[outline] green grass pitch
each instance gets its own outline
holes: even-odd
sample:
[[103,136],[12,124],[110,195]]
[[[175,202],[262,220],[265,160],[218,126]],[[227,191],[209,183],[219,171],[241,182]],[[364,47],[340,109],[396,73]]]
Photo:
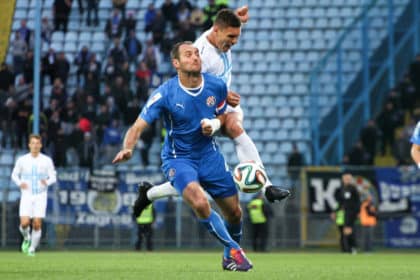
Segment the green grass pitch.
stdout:
[[254,262],[254,270],[246,273],[236,272],[225,272],[221,270],[221,254],[214,252],[154,252],[150,253],[124,252],[80,252],[70,251],[54,252],[44,251],[40,252],[34,257],[28,257],[18,252],[2,251],[0,255],[0,279],[6,280],[13,279],[58,279],[62,280],[69,279],[145,279],[149,280],[162,279],[192,279],[196,280],[215,279],[261,279],[265,280],[278,279],[308,279],[312,280],[339,279],[359,279],[370,280],[374,279],[411,280],[420,279],[420,256],[419,252],[397,253],[393,252],[383,253],[348,255],[336,253],[311,252],[283,253],[248,253],[249,258]]

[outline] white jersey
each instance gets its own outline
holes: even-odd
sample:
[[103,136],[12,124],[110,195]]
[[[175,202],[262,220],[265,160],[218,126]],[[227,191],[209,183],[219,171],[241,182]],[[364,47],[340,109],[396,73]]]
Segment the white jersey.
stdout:
[[[41,153],[36,157],[34,157],[29,153],[18,158],[15,165],[11,176],[14,183],[19,187],[22,183],[26,183],[29,187],[26,189],[21,189],[22,194],[30,194],[34,195],[43,193],[47,191],[47,187],[52,184],[56,182],[56,173],[53,162],[51,158]],[[46,186],[42,184],[41,180],[46,180],[47,184]]]
[[194,42],[194,46],[198,48],[201,60],[202,60],[202,72],[212,74],[222,79],[226,84],[229,90],[231,83],[232,61],[231,54],[231,50],[226,51],[228,52],[223,52],[218,49],[209,42],[207,38],[208,35],[211,31],[211,29],[205,32]]

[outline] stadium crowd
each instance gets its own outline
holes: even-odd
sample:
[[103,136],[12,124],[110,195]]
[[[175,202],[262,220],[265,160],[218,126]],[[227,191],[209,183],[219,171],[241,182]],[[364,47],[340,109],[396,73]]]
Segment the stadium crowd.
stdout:
[[[51,155],[57,167],[76,165],[91,168],[95,165],[108,164],[119,147],[123,133],[127,126],[137,118],[140,109],[148,98],[153,77],[170,69],[159,69],[165,62],[170,63],[169,52],[174,43],[187,40],[194,41],[198,33],[209,28],[215,15],[220,9],[228,6],[228,1],[219,1],[209,0],[208,5],[203,8],[195,7],[187,0],[172,1],[167,0],[158,8],[150,1],[144,19],[144,30],[147,39],[141,42],[136,35],[138,28],[134,12],[126,9],[127,0],[113,0],[113,10],[104,27],[106,54],[92,52],[88,43],[84,45],[72,59],[61,49],[54,49],[50,39],[55,31],[67,32],[73,0],[54,0],[53,18],[43,17],[41,28],[42,43],[48,45],[48,51],[42,54],[41,63],[41,100],[47,102],[41,102],[40,129],[46,153]],[[33,63],[34,31],[27,26],[27,22],[24,18],[10,43],[13,60],[12,64],[1,63],[0,77],[1,148],[17,150],[24,149],[33,123],[32,107],[33,103]],[[78,0],[79,25],[95,31],[101,30],[98,20],[99,0]],[[157,123],[142,138],[141,157],[144,165],[149,165],[148,150],[160,127]],[[72,67],[76,69],[76,86],[73,91],[68,85]],[[50,85],[51,91],[44,97],[43,85]],[[83,15],[86,7],[87,14],[85,19]]]

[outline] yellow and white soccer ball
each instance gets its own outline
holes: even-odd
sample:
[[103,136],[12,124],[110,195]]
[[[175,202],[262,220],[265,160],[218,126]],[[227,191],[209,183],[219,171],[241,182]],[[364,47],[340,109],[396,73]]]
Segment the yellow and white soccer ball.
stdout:
[[237,188],[241,191],[245,193],[255,193],[261,190],[265,183],[267,179],[266,170],[260,165],[253,161],[245,162],[239,164],[235,166],[233,173],[233,177]]

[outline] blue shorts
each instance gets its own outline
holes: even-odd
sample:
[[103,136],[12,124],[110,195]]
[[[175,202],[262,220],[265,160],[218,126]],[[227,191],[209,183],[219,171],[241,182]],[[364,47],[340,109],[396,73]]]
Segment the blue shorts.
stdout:
[[227,166],[221,153],[217,151],[205,154],[201,159],[176,158],[170,159],[165,159],[162,166],[162,169],[166,177],[177,190],[180,195],[182,196],[183,191],[190,182],[199,182],[205,191],[214,198],[225,198],[237,194],[237,189],[234,183],[232,175]]

